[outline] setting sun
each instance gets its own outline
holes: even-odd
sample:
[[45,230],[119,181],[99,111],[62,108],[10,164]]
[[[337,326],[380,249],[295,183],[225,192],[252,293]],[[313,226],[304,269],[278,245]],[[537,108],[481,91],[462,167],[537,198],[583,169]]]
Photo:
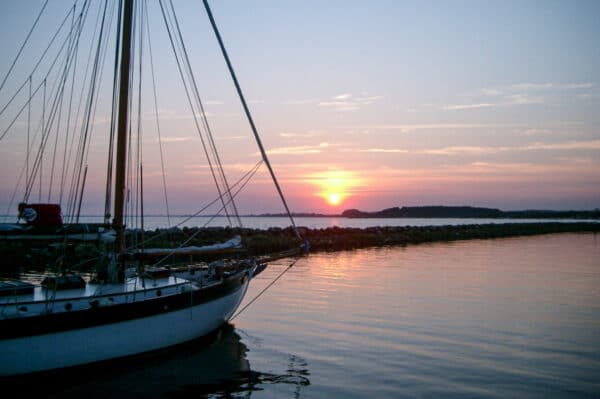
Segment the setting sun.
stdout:
[[328,196],[327,201],[328,199],[329,204],[333,205],[337,205],[340,203],[341,199],[339,194],[337,193],[330,193]]
[[309,177],[309,181],[318,187],[320,191],[315,194],[324,200],[330,206],[339,206],[349,197],[353,195],[353,191],[360,183],[361,180],[353,171],[330,170],[329,171],[319,172],[313,174]]

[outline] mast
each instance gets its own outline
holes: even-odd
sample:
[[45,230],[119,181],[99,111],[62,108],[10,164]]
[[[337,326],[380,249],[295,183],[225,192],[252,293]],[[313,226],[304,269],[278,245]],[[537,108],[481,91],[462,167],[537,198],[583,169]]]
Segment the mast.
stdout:
[[116,232],[116,250],[117,254],[121,254],[124,249],[124,223],[123,219],[125,195],[126,167],[127,127],[128,128],[130,62],[132,28],[133,0],[123,0],[123,20],[121,34],[121,48],[119,80],[118,118],[117,125],[116,166],[115,184],[114,211],[113,227]]

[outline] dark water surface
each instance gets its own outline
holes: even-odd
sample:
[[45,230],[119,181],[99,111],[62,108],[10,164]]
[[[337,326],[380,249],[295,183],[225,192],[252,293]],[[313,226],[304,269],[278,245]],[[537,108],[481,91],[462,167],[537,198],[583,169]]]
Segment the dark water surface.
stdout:
[[[214,338],[161,354],[79,371],[45,380],[47,397],[187,397],[328,398],[465,397],[481,398],[600,398],[600,236],[592,234],[558,234],[520,238],[479,240],[317,254],[302,259],[250,307]],[[254,280],[245,304],[290,264],[284,260],[272,265]],[[27,381],[20,388],[33,386]]]

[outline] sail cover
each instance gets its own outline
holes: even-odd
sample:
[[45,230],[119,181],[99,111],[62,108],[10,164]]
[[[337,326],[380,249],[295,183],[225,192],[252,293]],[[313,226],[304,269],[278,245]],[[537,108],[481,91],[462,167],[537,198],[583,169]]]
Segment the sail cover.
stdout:
[[238,250],[242,248],[242,241],[240,236],[235,236],[235,237],[223,243],[219,243],[205,246],[193,246],[174,248],[151,248],[137,251],[131,255],[138,256],[143,254],[145,256],[155,256],[178,255],[186,255],[205,254],[225,252]]

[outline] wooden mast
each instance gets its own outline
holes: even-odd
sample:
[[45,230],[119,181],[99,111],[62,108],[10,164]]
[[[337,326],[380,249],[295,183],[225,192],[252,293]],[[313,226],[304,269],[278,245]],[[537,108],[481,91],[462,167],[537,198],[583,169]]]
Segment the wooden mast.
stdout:
[[115,185],[114,210],[113,228],[116,230],[116,252],[120,255],[124,250],[124,221],[123,219],[126,194],[126,161],[127,133],[129,117],[128,113],[129,109],[129,91],[131,40],[132,32],[133,0],[123,0],[123,17],[121,37],[121,47],[119,81],[118,117],[117,126],[116,166]]

